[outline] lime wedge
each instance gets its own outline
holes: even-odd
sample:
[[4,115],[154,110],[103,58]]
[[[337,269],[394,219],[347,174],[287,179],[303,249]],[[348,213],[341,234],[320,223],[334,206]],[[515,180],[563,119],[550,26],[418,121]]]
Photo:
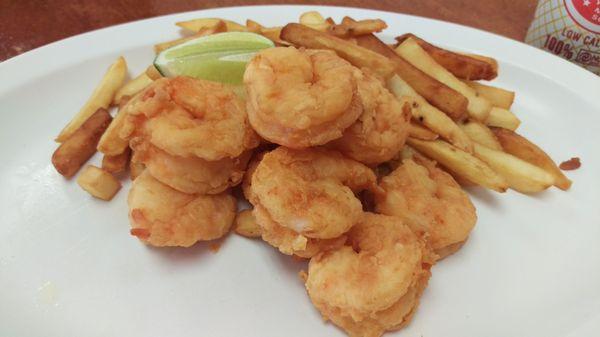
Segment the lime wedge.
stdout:
[[241,84],[247,63],[258,51],[275,46],[272,41],[260,35],[247,32],[226,32],[197,38],[164,50],[154,59],[154,64],[163,76],[170,77],[182,75],[229,84]]

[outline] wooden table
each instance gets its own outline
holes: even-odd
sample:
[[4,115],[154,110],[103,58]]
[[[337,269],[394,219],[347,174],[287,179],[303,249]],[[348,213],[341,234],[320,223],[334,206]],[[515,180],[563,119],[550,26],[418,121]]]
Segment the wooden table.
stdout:
[[124,0],[0,0],[0,61],[54,41],[95,29],[126,22],[165,14],[209,8],[243,5],[285,3],[362,7],[410,14],[454,22],[486,30],[518,40],[523,40],[534,13],[537,0],[375,0],[371,1],[357,0],[310,0],[306,1],[270,0]]

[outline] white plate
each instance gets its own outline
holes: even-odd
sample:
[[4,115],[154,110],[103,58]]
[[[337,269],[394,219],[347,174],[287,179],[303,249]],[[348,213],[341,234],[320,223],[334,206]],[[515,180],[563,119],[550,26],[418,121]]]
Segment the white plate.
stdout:
[[600,162],[598,154],[600,115],[600,78],[551,55],[506,38],[452,24],[391,13],[337,7],[266,7],[222,8],[174,15],[112,27],[70,38],[27,53],[0,64],[0,158],[0,336],[274,336],[344,336],[335,326],[323,323],[305,293],[296,272],[306,267],[263,243],[229,235],[216,255],[203,243],[188,249],[154,249],[145,246],[129,235],[126,201],[129,182],[111,203],[94,200],[71,181],[64,180],[50,165],[55,135],[84,102],[109,64],[119,55],[125,55],[134,75],[153,60],[152,44],[179,36],[175,21],[200,17],[221,17],[241,22],[250,17],[269,26],[297,20],[299,14],[312,8],[339,20],[344,14],[359,18],[383,18],[389,25],[384,38],[411,31],[439,45],[496,56],[500,63],[500,75],[495,83],[518,92],[514,110],[523,122],[520,131],[541,145],[557,161],[580,155],[584,166],[568,174],[575,182],[568,193],[553,189],[533,197],[511,192],[502,195],[480,190],[472,191],[480,219],[465,248],[433,268],[433,275],[412,324],[397,334],[403,336],[545,336],[593,336],[600,328]]

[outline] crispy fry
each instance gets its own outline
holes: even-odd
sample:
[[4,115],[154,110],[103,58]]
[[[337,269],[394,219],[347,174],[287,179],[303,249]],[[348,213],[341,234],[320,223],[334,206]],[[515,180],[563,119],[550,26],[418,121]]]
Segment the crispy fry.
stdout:
[[502,151],[502,147],[496,138],[493,132],[485,125],[477,121],[472,120],[468,120],[463,123],[459,124],[460,127],[473,141],[492,149]]
[[396,48],[396,52],[416,67],[465,96],[468,100],[467,111],[471,117],[480,121],[486,121],[492,107],[491,103],[486,99],[476,93],[474,89],[470,87],[458,79],[451,73],[439,64],[412,38],[408,38]]
[[176,25],[184,29],[194,32],[198,32],[204,28],[208,28],[212,27],[219,21],[224,21],[226,25],[228,31],[246,31],[247,29],[245,26],[229,20],[225,20],[217,18],[201,18],[187,21],[177,22]]
[[323,17],[319,12],[315,11],[311,11],[301,14],[299,19],[299,23],[303,25],[307,26],[313,29],[321,31],[327,31],[329,27],[335,23],[329,18],[329,21],[323,18]]
[[113,100],[113,105],[119,105],[124,97],[129,97],[133,96],[142,90],[154,81],[147,76],[145,72],[144,72],[139,75],[128,82],[124,85],[117,91]]
[[494,106],[505,109],[510,109],[513,103],[515,96],[515,92],[511,91],[477,82],[471,81],[465,81],[468,85],[474,89],[479,94],[489,100],[492,104]]
[[505,192],[508,187],[507,181],[484,162],[470,154],[459,149],[441,140],[429,141],[424,141],[408,137],[407,143],[423,154],[478,185],[500,192]]
[[121,87],[127,72],[127,66],[124,57],[119,57],[109,68],[96,88],[89,99],[75,116],[63,129],[57,137],[56,141],[61,143],[64,142],[73,135],[82,124],[100,108],[104,108],[105,109],[109,107],[117,90]]
[[514,131],[518,128],[521,122],[512,112],[506,109],[499,108],[494,106],[491,110],[486,123],[488,126],[499,127],[507,129]]
[[77,179],[77,182],[79,186],[93,196],[100,199],[108,201],[111,200],[121,187],[120,183],[114,176],[100,168],[91,165],[87,165]]
[[128,141],[123,139],[119,135],[125,120],[127,103],[120,102],[122,103],[116,116],[102,135],[97,145],[97,150],[107,156],[117,156],[125,152],[129,145]]
[[130,172],[130,176],[131,180],[135,180],[145,169],[145,165],[134,158],[136,156],[132,153],[129,165]]
[[467,98],[458,92],[428,75],[405,60],[397,54],[381,40],[372,34],[357,36],[355,39],[358,45],[387,57],[394,63],[396,73],[404,80],[418,93],[432,105],[443,111],[454,120],[460,120],[466,118],[466,110],[468,102]]
[[368,68],[381,77],[387,79],[393,75],[395,67],[393,63],[387,58],[370,50],[361,47],[353,43],[299,24],[291,23],[285,26],[281,32],[281,38],[296,45],[314,49],[329,49],[333,50],[341,57],[360,68]]
[[153,81],[163,77],[163,76],[153,64],[149,66],[148,67],[145,72],[146,76],[153,80]]
[[543,169],[508,153],[491,149],[476,143],[474,145],[474,155],[485,162],[497,172],[505,178],[510,188],[525,194],[530,194],[542,191],[548,188],[554,184],[554,177]]
[[469,55],[453,52],[433,45],[411,33],[408,33],[396,38],[399,44],[410,38],[414,39],[434,60],[449,71],[455,76],[461,79],[470,80],[491,80],[497,77],[498,71],[498,64],[494,59],[486,57],[474,57]]
[[227,30],[227,25],[223,20],[219,20],[212,26],[208,27],[204,27],[192,35],[161,43],[155,45],[154,49],[157,54],[164,50],[169,48],[186,42],[200,37],[228,31]]
[[341,24],[333,25],[328,28],[328,32],[335,36],[342,37],[361,36],[359,35],[371,34],[376,32],[380,32],[388,26],[385,21],[378,19],[372,19],[356,21],[348,17],[344,17]]
[[435,140],[439,137],[438,135],[429,129],[420,124],[413,122],[411,122],[409,126],[409,136],[417,139],[430,141]]
[[131,151],[128,147],[124,152],[118,155],[110,156],[104,155],[102,161],[102,169],[110,173],[119,173],[125,171],[127,168],[129,163]]
[[112,119],[106,109],[100,108],[91,116],[65,141],[54,151],[52,158],[52,162],[57,171],[62,175],[68,178],[72,177],[81,167],[96,151],[96,146],[103,132],[105,131]]
[[246,209],[239,212],[237,214],[234,222],[233,229],[236,233],[242,236],[250,238],[256,238],[261,236],[261,228],[257,223],[255,218],[250,209]]
[[275,43],[279,45],[291,45],[286,41],[285,41],[280,38],[280,34],[283,27],[279,26],[280,27],[272,27],[268,28],[263,26],[257,22],[249,19],[247,19],[246,24],[248,31],[260,34],[269,39]]
[[539,147],[524,137],[510,130],[499,128],[492,128],[492,130],[496,136],[504,151],[543,169],[553,175],[555,180],[554,185],[563,190],[569,189],[572,183],[563,173],[552,159]]
[[402,79],[396,75],[388,80],[388,87],[393,94],[398,98],[405,96],[411,97],[413,107],[412,112],[414,120],[415,119],[460,149],[467,152],[472,152],[472,142],[469,138],[458,126],[455,122],[445,114],[430,104],[414,90]]

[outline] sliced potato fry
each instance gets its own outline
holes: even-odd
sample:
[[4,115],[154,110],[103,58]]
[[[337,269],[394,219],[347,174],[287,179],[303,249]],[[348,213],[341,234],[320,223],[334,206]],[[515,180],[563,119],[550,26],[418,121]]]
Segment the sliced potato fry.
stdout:
[[121,87],[116,93],[113,100],[113,105],[120,105],[124,97],[131,97],[133,96],[145,88],[154,81],[147,76],[146,72],[144,72],[134,78]]
[[411,122],[409,126],[409,136],[418,139],[423,140],[427,140],[429,141],[437,139],[440,136],[429,129],[421,125],[414,122]]
[[145,165],[134,158],[136,156],[132,153],[129,165],[130,172],[130,176],[131,180],[135,180],[145,169]]
[[472,182],[478,185],[500,192],[505,192],[508,187],[507,181],[484,162],[470,154],[459,149],[441,140],[429,141],[420,140],[408,137],[407,143],[418,151],[428,157],[434,160]]
[[467,110],[468,114],[473,118],[480,121],[486,121],[492,107],[491,103],[483,97],[477,94],[475,90],[458,79],[451,73],[439,64],[424,50],[419,45],[413,38],[408,38],[395,49],[397,53],[413,65],[429,75],[453,89],[459,92],[466,97],[468,101]]
[[102,169],[108,172],[113,174],[123,172],[126,170],[129,164],[131,151],[128,147],[124,152],[118,155],[110,156],[104,155],[102,161]]
[[460,149],[467,152],[472,152],[472,142],[469,138],[458,126],[453,120],[441,111],[431,105],[403,80],[403,79],[396,75],[388,80],[388,87],[393,94],[399,99],[405,97],[409,97],[412,101],[412,112],[413,118]]
[[468,120],[463,123],[459,124],[460,127],[473,141],[492,149],[502,151],[502,147],[496,138],[493,132],[485,125],[477,121],[472,120]]
[[122,85],[127,73],[127,66],[124,57],[119,57],[110,67],[88,100],[81,109],[63,129],[57,137],[56,141],[61,143],[66,141],[82,124],[99,109],[107,109],[110,105],[117,91]]
[[250,209],[246,209],[241,211],[237,213],[234,223],[233,228],[236,233],[245,237],[252,238],[256,238],[261,236],[262,231]]
[[554,184],[554,177],[543,169],[508,153],[491,149],[476,143],[474,145],[474,155],[486,163],[506,179],[509,187],[522,193],[529,194],[540,192],[548,188]]
[[348,37],[357,36],[379,32],[387,28],[387,24],[383,20],[379,19],[372,19],[356,21],[348,17],[345,17],[340,24],[330,26],[328,30],[329,33],[335,36],[342,37]]
[[96,151],[96,146],[101,136],[111,122],[112,118],[106,109],[99,109],[91,116],[64,142],[56,149],[52,156],[52,162],[56,170],[65,177],[69,178],[73,176],[81,167]]
[[200,37],[228,31],[227,30],[227,24],[222,20],[218,20],[214,25],[210,27],[206,27],[202,28],[193,35],[184,37],[169,41],[157,44],[154,47],[155,53],[159,53],[164,50],[172,47],[186,42]]
[[387,58],[379,54],[350,42],[316,30],[300,24],[290,23],[285,26],[281,32],[281,38],[293,44],[315,49],[329,49],[334,51],[341,57],[360,68],[368,68],[376,74],[386,79],[392,76],[396,66]]
[[438,63],[458,78],[468,80],[491,80],[497,77],[498,71],[498,64],[494,59],[487,57],[472,57],[474,56],[454,52],[438,47],[410,33],[395,38],[399,44],[409,38],[413,39]]
[[514,101],[515,93],[511,91],[477,82],[471,81],[465,81],[468,85],[474,89],[479,94],[489,100],[492,104],[494,106],[505,109],[510,109]]
[[275,43],[279,45],[291,45],[286,41],[285,41],[280,38],[280,34],[283,27],[272,27],[268,28],[263,26],[257,22],[249,19],[246,21],[246,25],[249,31],[255,33],[260,34],[269,39]]
[[465,118],[468,101],[463,95],[440,82],[414,66],[395,53],[396,52],[378,38],[372,34],[357,36],[355,39],[358,45],[387,57],[394,63],[396,73],[405,81],[420,95],[432,105],[443,111],[454,120],[461,120]]
[[127,104],[123,104],[118,111],[116,116],[102,135],[97,146],[97,150],[107,156],[117,156],[125,152],[129,145],[128,141],[120,137],[120,133],[125,121],[126,115]]
[[149,66],[148,67],[145,72],[146,76],[150,78],[152,81],[162,78],[163,76],[153,64]]
[[499,127],[507,129],[514,131],[518,128],[521,122],[512,112],[506,109],[499,108],[494,106],[491,110],[486,123],[488,126]]
[[566,177],[561,170],[551,158],[548,154],[544,152],[541,148],[524,137],[510,130],[499,128],[492,128],[492,130],[496,136],[504,151],[517,157],[541,168],[545,170],[554,176],[554,185],[563,190],[568,190],[572,184],[571,180]]
[[212,27],[220,21],[224,21],[226,25],[228,31],[246,31],[247,29],[245,26],[229,20],[225,20],[217,18],[201,18],[187,21],[177,22],[176,25],[184,29],[194,32],[198,32],[204,28],[208,28]]
[[77,179],[77,182],[79,186],[93,196],[100,199],[108,201],[111,200],[121,187],[120,183],[114,176],[98,167],[91,165],[87,165]]
[[306,26],[310,27],[310,28],[324,32],[327,31],[330,26],[334,24],[331,19],[329,21],[324,18],[318,11],[311,11],[301,14],[299,19],[299,23]]

